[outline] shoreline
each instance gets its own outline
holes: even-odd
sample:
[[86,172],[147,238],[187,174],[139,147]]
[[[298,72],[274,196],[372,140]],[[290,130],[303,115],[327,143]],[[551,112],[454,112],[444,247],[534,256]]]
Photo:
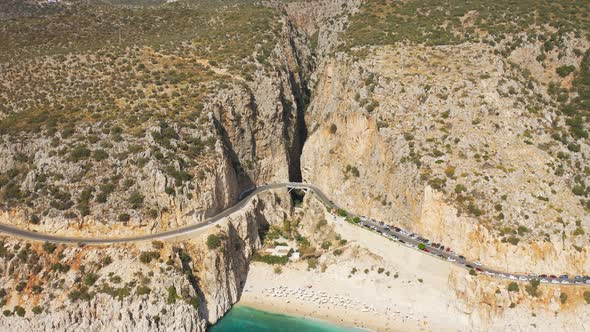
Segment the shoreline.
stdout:
[[280,311],[268,305],[258,302],[244,302],[240,301],[232,306],[232,309],[236,307],[240,307],[253,309],[269,313],[275,315],[281,315],[314,322],[330,324],[331,325],[349,329],[355,329],[359,331],[378,332],[378,331],[373,330],[366,328],[341,324],[327,319],[323,319],[312,316],[306,316],[299,313],[289,313]]
[[[367,299],[356,298],[357,290],[345,294],[343,285],[333,286],[341,282],[334,280],[326,280],[322,282],[314,282],[309,274],[318,274],[309,271],[300,263],[283,270],[282,274],[276,274],[272,271],[272,267],[261,263],[254,263],[250,271],[251,276],[247,281],[240,299],[236,304],[268,312],[309,319],[323,321],[343,327],[360,329],[368,331],[399,332],[430,331],[430,327],[422,321],[413,316],[402,314],[392,308],[376,308],[366,303]],[[323,279],[328,276],[323,274],[316,276]]]
[[[327,214],[328,222],[333,225],[335,231],[349,242],[336,257],[333,253],[324,254],[318,261],[318,265],[310,269],[306,261],[291,262],[275,272],[274,266],[259,262],[252,262],[240,299],[236,304],[274,313],[322,320],[345,327],[365,329],[378,332],[453,331],[468,329],[469,323],[465,317],[449,320],[449,315],[456,314],[448,297],[450,277],[455,268],[438,259],[392,242],[376,234],[361,232],[355,227]],[[458,271],[465,279],[470,277]]]

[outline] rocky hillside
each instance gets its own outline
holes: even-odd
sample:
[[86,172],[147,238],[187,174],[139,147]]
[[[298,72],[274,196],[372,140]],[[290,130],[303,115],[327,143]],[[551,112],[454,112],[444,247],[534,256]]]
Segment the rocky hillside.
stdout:
[[[553,27],[527,21],[506,31],[506,18],[486,17],[478,5],[451,4],[453,25],[448,24],[445,8],[422,15],[418,2],[397,3],[369,1],[362,6],[341,38],[340,51],[321,70],[307,118],[311,130],[302,157],[304,179],[332,193],[351,210],[384,219],[429,236],[434,241],[448,244],[471,257],[507,270],[527,272],[568,271],[581,274],[590,269],[587,250],[590,226],[587,186],[589,146],[587,109],[588,41],[584,35],[589,30],[586,19],[563,26],[557,32]],[[411,11],[420,13],[407,19],[409,27],[401,29],[394,19]],[[429,20],[428,31],[410,30],[421,19]],[[539,11],[555,8],[549,3]],[[376,24],[366,25],[367,20],[376,20]],[[555,10],[549,17],[563,13]],[[468,33],[476,29],[476,37]]]
[[83,233],[127,233],[148,232],[197,222],[233,204],[241,190],[263,181],[299,179],[298,162],[304,136],[303,110],[308,98],[306,78],[312,67],[305,38],[278,9],[246,4],[228,6],[185,3],[152,7],[92,5],[72,3],[68,6],[61,4],[34,19],[26,17],[0,21],[5,48],[1,51],[3,79],[0,86],[0,156],[3,221],[38,230],[69,232],[71,227]]
[[[34,1],[4,1],[0,6],[0,185],[0,222],[41,232],[106,237],[156,232],[199,222],[234,204],[241,191],[261,183],[287,180],[312,182],[349,210],[410,229],[492,267],[517,272],[588,274],[590,270],[590,166],[590,15],[586,1],[425,1],[357,0],[284,1],[188,0],[178,2],[125,0],[92,2],[69,0],[53,4]],[[52,246],[5,238],[0,246],[2,327],[99,330],[117,320],[117,329],[200,330],[217,320],[239,297],[253,252],[260,248],[269,224],[289,226],[282,234],[304,246],[310,258],[322,253],[322,242],[339,243],[336,234],[317,233],[318,207],[297,223],[305,238],[291,228],[294,195],[280,194],[259,199],[212,234],[169,242],[107,247]],[[473,327],[499,317],[480,301],[494,285],[453,277],[449,284],[461,313],[477,306]]]
[[255,199],[244,209],[219,226],[194,238],[169,242],[157,241],[135,245],[92,247],[32,243],[6,238],[0,240],[0,303],[3,313],[0,323],[0,329],[47,330],[76,331],[82,329],[95,331],[108,330],[128,331],[142,329],[153,331],[204,331],[209,323],[214,323],[238,300],[247,274],[249,258],[261,246],[259,232],[291,215],[290,201],[286,192],[277,192]]

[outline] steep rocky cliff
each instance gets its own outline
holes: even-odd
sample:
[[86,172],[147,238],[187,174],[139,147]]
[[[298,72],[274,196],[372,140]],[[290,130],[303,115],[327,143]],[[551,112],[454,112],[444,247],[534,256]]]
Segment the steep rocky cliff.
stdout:
[[[590,227],[588,114],[590,77],[587,7],[583,2],[537,2],[533,12],[525,4],[502,0],[494,2],[432,1],[273,1],[255,4],[235,0],[219,2],[183,1],[171,4],[61,2],[57,5],[7,2],[0,17],[0,35],[4,36],[0,63],[0,222],[45,233],[106,237],[157,232],[199,222],[234,204],[243,190],[265,182],[304,181],[316,184],[346,209],[407,228],[494,268],[516,272],[588,274]],[[172,242],[95,248],[33,244],[6,238],[1,245],[3,329],[120,330],[200,330],[215,322],[239,299],[252,253],[261,247],[260,232],[282,222],[312,258],[329,250],[320,248],[325,237],[338,244],[337,235],[320,233],[322,208],[307,201],[294,215],[291,199],[300,197],[282,192],[259,198],[211,233]],[[449,276],[449,304],[472,329],[507,328],[518,310],[505,315],[506,297],[491,295],[497,285],[458,274]],[[548,311],[556,309],[557,289],[534,299],[520,291],[509,299]],[[570,301],[571,314],[583,309],[581,301]],[[523,330],[530,328],[525,320],[514,325]]]
[[[259,233],[270,225],[280,223],[291,214],[292,208],[286,191],[265,194],[253,199],[246,207],[212,230],[173,241],[102,247],[83,247],[30,243],[4,238],[0,247],[0,268],[2,272],[0,294],[4,314],[0,322],[0,329],[49,330],[76,331],[81,329],[97,331],[104,330],[130,331],[140,329],[159,331],[177,330],[184,331],[204,331],[208,324],[216,322],[239,298],[248,270],[248,262],[254,251],[260,247]],[[219,244],[213,247],[205,241],[210,235],[220,238]]]
[[[584,272],[590,268],[587,252],[589,218],[584,203],[571,188],[577,174],[575,164],[562,164],[560,158],[568,148],[555,142],[548,129],[556,117],[550,97],[535,83],[526,88],[527,81],[518,68],[483,47],[466,45],[460,46],[385,48],[372,49],[365,60],[355,62],[345,56],[325,67],[308,114],[311,130],[302,158],[304,179],[334,194],[350,209],[396,223],[422,234],[428,234],[433,241],[448,244],[459,251],[506,270],[543,272],[548,270]],[[587,144],[580,139],[581,151],[571,157],[584,161]]]

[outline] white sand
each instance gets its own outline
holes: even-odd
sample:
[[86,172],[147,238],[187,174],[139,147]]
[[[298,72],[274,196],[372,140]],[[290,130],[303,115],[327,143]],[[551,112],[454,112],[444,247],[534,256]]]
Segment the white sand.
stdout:
[[[465,328],[466,322],[459,321],[449,312],[448,278],[452,265],[430,256],[402,246],[378,235],[363,231],[349,224],[337,222],[336,229],[350,244],[341,256],[324,255],[319,263],[326,263],[327,267],[326,272],[320,272],[320,268],[308,272],[306,261],[282,267],[282,274],[273,273],[273,266],[262,263],[251,264],[247,282],[239,303],[264,310],[328,320],[338,324],[361,327],[377,331],[454,331]],[[358,271],[349,277],[354,266]],[[397,279],[393,276],[396,272],[400,275]],[[385,269],[382,273],[378,273],[379,268]]]

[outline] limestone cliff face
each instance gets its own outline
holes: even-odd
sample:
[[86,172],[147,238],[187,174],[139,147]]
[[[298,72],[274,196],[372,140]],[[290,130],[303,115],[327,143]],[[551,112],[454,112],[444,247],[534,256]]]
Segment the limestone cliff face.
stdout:
[[450,296],[452,305],[448,308],[451,315],[465,321],[470,331],[505,331],[509,329],[516,331],[549,331],[553,330],[566,331],[584,331],[590,328],[587,319],[587,305],[583,299],[583,294],[587,287],[563,287],[547,285],[541,285],[536,291],[535,296],[525,290],[524,285],[517,291],[508,291],[505,282],[481,276],[477,277],[470,276],[462,271],[454,270],[450,275],[448,284],[451,292]]
[[[554,164],[565,147],[554,144],[544,128],[550,125],[555,110],[541,86],[532,85],[536,98],[525,98],[519,95],[523,79],[519,71],[500,58],[474,45],[465,46],[378,48],[370,51],[366,59],[353,60],[342,55],[322,69],[307,119],[310,133],[302,155],[302,177],[332,194],[339,203],[355,212],[391,222],[450,246],[470,258],[507,271],[554,273],[565,271],[582,274],[590,269],[586,246],[590,218],[570,188],[574,173],[555,171]],[[531,114],[529,109],[540,110]]]
[[[205,331],[208,324],[214,323],[239,299],[248,269],[248,263],[252,253],[260,247],[259,229],[280,222],[290,215],[292,207],[285,191],[278,191],[253,199],[248,206],[218,226],[185,240],[181,239],[163,243],[102,247],[70,247],[60,246],[54,249],[36,244],[25,244],[15,240],[4,239],[1,243],[0,260],[2,288],[8,290],[23,282],[22,291],[0,295],[4,308],[22,307],[25,311],[24,316],[1,316],[0,329],[5,330],[15,329],[49,331],[53,330],[76,331],[83,329],[87,331],[134,331],[139,329],[154,331]],[[214,234],[221,239],[220,248],[209,249],[205,242],[209,234]],[[137,259],[155,251],[159,258],[141,262]],[[40,309],[41,313],[34,313],[35,307]],[[68,266],[67,270],[61,270],[61,266]]]
[[[81,236],[120,236],[155,232],[196,223],[221,211],[234,203],[240,191],[235,170],[228,154],[220,141],[214,148],[216,157],[209,161],[209,168],[197,186],[181,188],[183,192],[176,195],[167,194],[166,189],[176,180],[163,172],[153,161],[149,163],[141,170],[145,175],[138,178],[137,187],[144,197],[144,205],[162,209],[155,218],[143,217],[139,212],[125,207],[128,194],[115,192],[110,195],[108,204],[92,208],[92,214],[82,218],[66,218],[52,210],[38,224],[30,223],[31,212],[26,209],[16,208],[0,211],[0,222],[16,225],[19,227],[48,233],[65,234],[75,234]],[[63,164],[54,158],[46,158],[39,152],[38,169],[28,174],[33,178],[38,174],[56,171],[58,167],[63,172]],[[130,221],[123,223],[113,223],[119,211],[125,211],[130,214]],[[119,174],[123,177],[136,175],[134,170],[123,165]],[[34,150],[40,148],[33,144],[27,148]],[[19,148],[14,146],[4,145],[4,149]],[[110,216],[111,224],[104,221]],[[76,173],[75,169],[70,174]]]
[[206,109],[212,112],[219,132],[237,172],[240,188],[247,188],[258,182],[281,181],[299,177],[299,155],[305,138],[304,111],[309,95],[307,88],[307,79],[313,67],[305,37],[290,21],[285,20],[283,24],[282,38],[273,51],[273,64],[277,66],[270,71],[257,73],[253,81],[245,83],[219,93]]

